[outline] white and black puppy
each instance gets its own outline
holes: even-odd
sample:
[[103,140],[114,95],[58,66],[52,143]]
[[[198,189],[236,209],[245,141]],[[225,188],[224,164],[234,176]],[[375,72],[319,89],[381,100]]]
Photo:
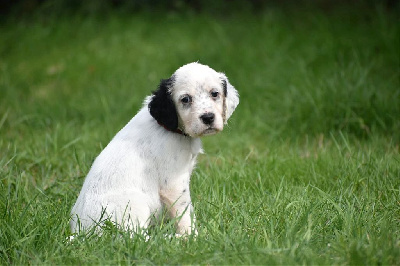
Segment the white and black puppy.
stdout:
[[151,96],[147,97],[142,108],[131,120],[111,141],[95,160],[85,180],[78,198],[71,212],[71,229],[74,233],[102,223],[101,219],[109,219],[126,229],[136,230],[138,226],[144,228],[166,208],[170,216],[178,218],[176,226],[178,234],[188,234],[195,232],[194,223],[194,216],[189,187],[191,173],[195,165],[197,155],[202,152],[200,137],[221,131],[239,102],[238,94],[225,75],[199,63],[191,63],[181,67],[168,79],[162,80],[157,91]]

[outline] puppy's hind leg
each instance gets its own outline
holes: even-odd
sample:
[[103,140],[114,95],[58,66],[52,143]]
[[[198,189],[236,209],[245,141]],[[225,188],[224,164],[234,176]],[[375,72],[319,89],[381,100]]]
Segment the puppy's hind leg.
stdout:
[[149,203],[148,196],[141,193],[123,193],[116,195],[108,195],[106,200],[107,204],[107,212],[112,221],[117,224],[122,225],[123,229],[127,229],[133,233],[142,231],[146,229],[150,223],[152,215],[152,211]]

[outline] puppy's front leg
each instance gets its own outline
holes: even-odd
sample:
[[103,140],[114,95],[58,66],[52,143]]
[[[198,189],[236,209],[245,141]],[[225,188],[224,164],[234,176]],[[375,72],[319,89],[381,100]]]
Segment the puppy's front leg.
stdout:
[[171,218],[178,218],[176,226],[177,230],[177,233],[181,235],[186,234],[191,234],[192,230],[196,235],[198,233],[195,229],[195,217],[191,200],[189,188],[189,184],[185,186],[169,186],[160,190],[160,197],[163,203],[167,209],[169,214]]

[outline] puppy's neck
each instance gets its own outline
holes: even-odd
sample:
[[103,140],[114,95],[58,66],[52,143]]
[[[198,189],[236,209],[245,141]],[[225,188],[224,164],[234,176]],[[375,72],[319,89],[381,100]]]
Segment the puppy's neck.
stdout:
[[156,122],[166,130],[174,133],[180,134],[186,137],[189,137],[189,135],[188,135],[182,131],[182,130],[178,128],[174,130],[172,130],[168,128],[164,125],[158,121]]

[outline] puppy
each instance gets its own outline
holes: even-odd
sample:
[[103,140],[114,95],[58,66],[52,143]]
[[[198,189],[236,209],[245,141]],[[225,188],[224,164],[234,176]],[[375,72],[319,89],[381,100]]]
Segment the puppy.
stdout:
[[191,201],[189,186],[191,173],[195,167],[197,154],[202,153],[200,137],[220,132],[239,103],[239,95],[223,73],[219,73],[207,66],[197,63],[191,63],[181,67],[168,79],[162,80],[157,90],[145,100],[143,107],[111,141],[95,160],[85,180],[77,200],[72,209],[70,225],[73,233],[102,224],[107,219],[127,230],[135,230],[147,227],[154,217],[159,216],[164,207],[171,218],[177,218],[176,229],[178,234],[190,234],[196,231],[194,227],[195,218]]

